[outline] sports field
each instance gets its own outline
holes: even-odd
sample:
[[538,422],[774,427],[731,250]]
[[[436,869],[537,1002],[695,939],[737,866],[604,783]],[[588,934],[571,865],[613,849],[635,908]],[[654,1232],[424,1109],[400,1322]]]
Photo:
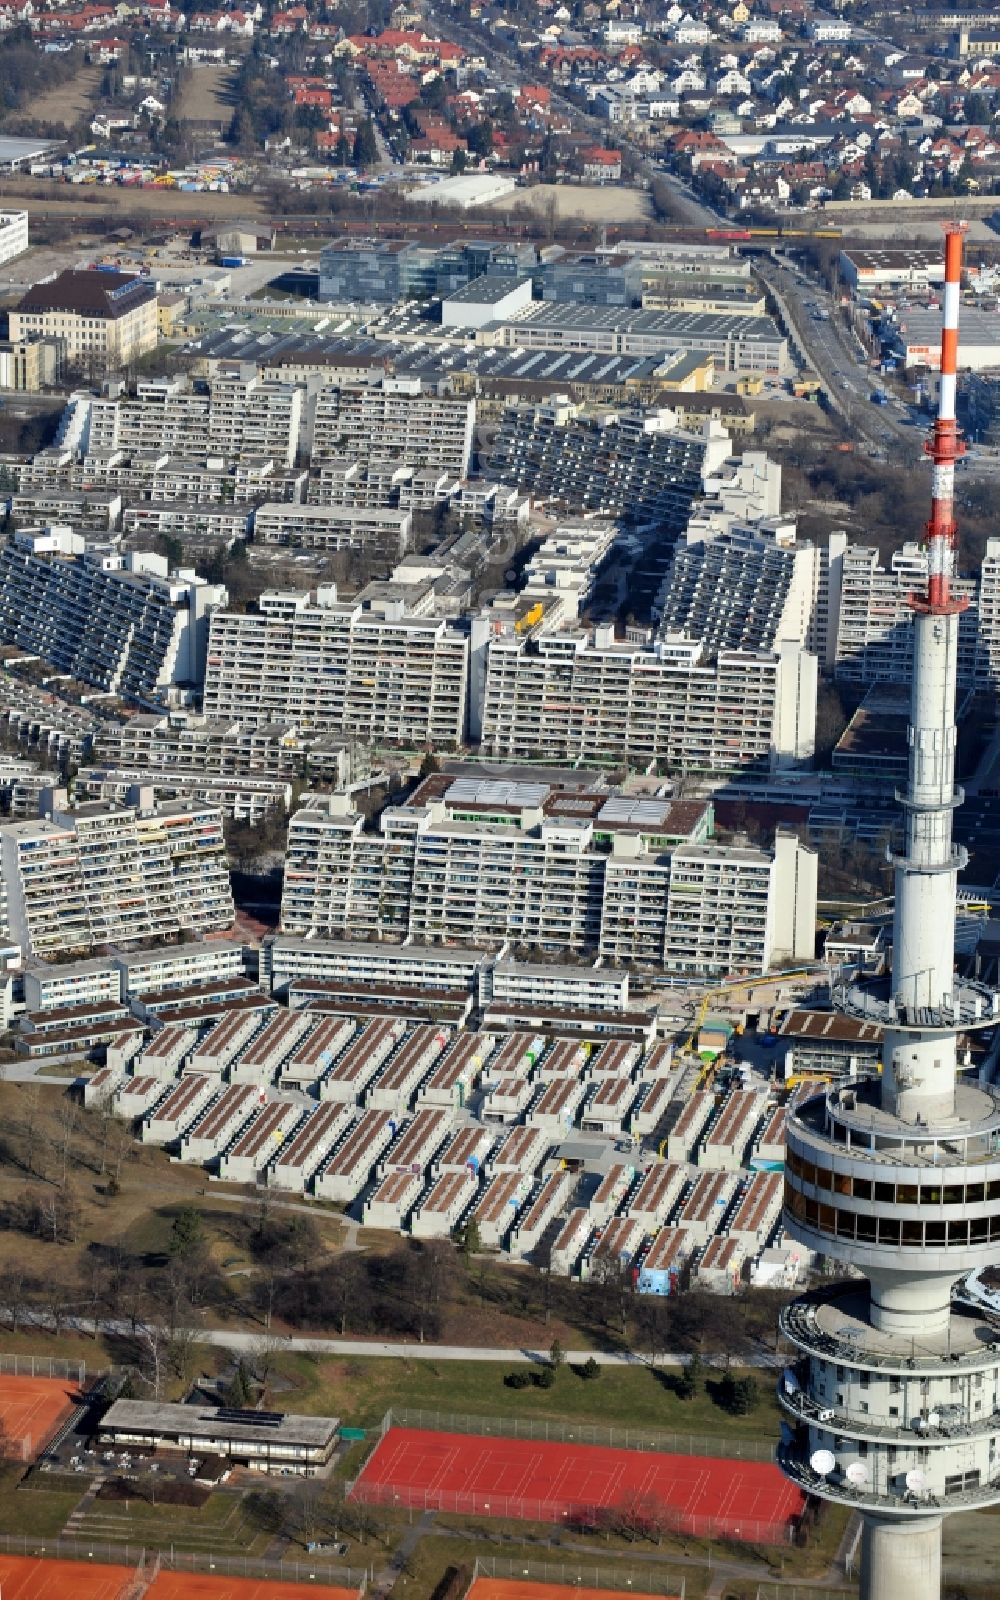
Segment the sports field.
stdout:
[[0,1375],[0,1426],[8,1455],[27,1461],[39,1453],[80,1399],[78,1387],[68,1380]]
[[[130,1567],[0,1555],[0,1588],[4,1600],[62,1600],[69,1594],[76,1600],[119,1600],[133,1586],[137,1571]],[[312,1583],[288,1583],[269,1580],[160,1571],[145,1592],[146,1600],[308,1600],[357,1600],[356,1590],[322,1586]]]
[[759,1542],[780,1542],[803,1508],[803,1496],[772,1464],[394,1428],[390,1428],[367,1462],[352,1491],[359,1500],[457,1513],[552,1521],[620,1507],[645,1506],[670,1528],[699,1536],[722,1536]]
[[35,1558],[0,1554],[0,1589],[5,1600],[60,1600],[70,1594],[74,1600],[117,1600],[125,1584],[134,1574],[130,1569],[113,1565],[44,1560]]
[[317,1593],[323,1600],[357,1600],[357,1590],[314,1585],[280,1582],[269,1579],[245,1579],[161,1571],[147,1592],[147,1600],[306,1600],[306,1596],[316,1600]]
[[[465,1600],[567,1600],[569,1586],[514,1580],[477,1578]],[[575,1583],[571,1589],[576,1600],[623,1600],[623,1594],[628,1592],[578,1587]],[[661,1596],[657,1600],[677,1600],[677,1597]]]

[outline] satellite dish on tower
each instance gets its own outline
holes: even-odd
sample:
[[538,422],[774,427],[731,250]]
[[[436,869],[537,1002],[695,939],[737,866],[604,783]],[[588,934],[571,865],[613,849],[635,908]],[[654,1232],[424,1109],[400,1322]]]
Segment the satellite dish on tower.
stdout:
[[868,1471],[864,1463],[858,1461],[850,1464],[846,1469],[845,1476],[850,1483],[857,1487],[861,1487],[868,1483]]
[[817,1474],[824,1477],[830,1474],[836,1468],[836,1459],[832,1451],[821,1449],[814,1452],[810,1458],[810,1465]]
[[913,1469],[906,1474],[905,1478],[905,1482],[907,1489],[916,1494],[922,1492],[925,1486],[925,1473],[919,1469]]

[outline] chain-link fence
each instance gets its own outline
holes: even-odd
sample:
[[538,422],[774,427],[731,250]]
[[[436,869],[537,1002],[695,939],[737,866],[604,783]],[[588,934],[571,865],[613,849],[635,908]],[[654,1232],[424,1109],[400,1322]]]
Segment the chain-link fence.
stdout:
[[[857,1600],[857,1586],[833,1587],[820,1587],[810,1584],[797,1585],[793,1583],[780,1585],[762,1584],[755,1585],[750,1581],[744,1580],[743,1587],[748,1599],[752,1596],[752,1600]],[[733,1584],[734,1592],[739,1592],[738,1584]]]
[[76,1360],[68,1360],[47,1356],[0,1353],[0,1375],[69,1380],[85,1388],[87,1381],[86,1363]]
[[367,1585],[367,1570],[330,1565],[312,1557],[271,1561],[237,1555],[179,1550],[172,1546],[106,1543],[90,1540],[60,1538],[42,1539],[19,1535],[0,1535],[0,1551],[10,1554],[135,1568],[152,1556],[158,1556],[161,1566],[165,1569],[275,1582],[320,1584],[352,1590],[361,1600]]
[[628,1524],[639,1538],[649,1539],[670,1534],[683,1534],[691,1537],[770,1545],[790,1542],[794,1530],[786,1518],[761,1519],[732,1513],[728,1515],[701,1514],[677,1509],[651,1495],[623,1506],[498,1494],[491,1491],[432,1489],[367,1481],[361,1476],[350,1489],[351,1498],[363,1504],[464,1516],[478,1516],[538,1523],[596,1533]]
[[491,1557],[477,1557],[474,1567],[474,1579],[483,1577],[561,1586],[604,1590],[621,1593],[631,1590],[640,1593],[671,1596],[671,1600],[685,1600],[686,1577],[657,1566],[633,1567],[616,1560],[614,1565],[601,1566],[582,1562],[539,1562]]
[[555,1420],[533,1419],[514,1416],[505,1418],[483,1417],[409,1408],[395,1408],[385,1414],[381,1429],[382,1436],[393,1426],[422,1430],[604,1447],[618,1449],[763,1462],[774,1461],[775,1444],[769,1441],[732,1437],[724,1438],[646,1428],[622,1428]]

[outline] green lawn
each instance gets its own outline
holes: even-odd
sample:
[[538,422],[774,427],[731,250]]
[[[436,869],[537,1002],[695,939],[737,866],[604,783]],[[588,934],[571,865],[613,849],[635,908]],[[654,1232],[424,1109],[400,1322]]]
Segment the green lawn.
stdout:
[[591,1554],[574,1554],[571,1549],[505,1542],[501,1545],[473,1530],[465,1536],[453,1531],[445,1535],[431,1534],[419,1541],[406,1571],[393,1593],[402,1600],[429,1600],[447,1567],[472,1566],[477,1556],[488,1560],[492,1555],[502,1562],[520,1560],[564,1568],[563,1576],[567,1585],[578,1575],[585,1585],[588,1580],[588,1568],[592,1581],[596,1563],[599,1575],[606,1577],[609,1571],[616,1573],[616,1586],[625,1591],[629,1587],[630,1572],[652,1592],[680,1595],[682,1578],[686,1600],[702,1600],[711,1579],[711,1572],[694,1567],[671,1566],[668,1558],[662,1562],[647,1559],[656,1553],[648,1546],[639,1547],[642,1558],[630,1565],[628,1552],[613,1551],[607,1559]]
[[775,1440],[779,1432],[779,1418],[770,1374],[759,1374],[760,1403],[749,1417],[733,1417],[716,1405],[706,1391],[689,1401],[681,1401],[672,1390],[669,1373],[642,1367],[605,1367],[597,1380],[586,1382],[567,1366],[558,1371],[553,1388],[510,1389],[502,1382],[514,1363],[354,1358],[331,1360],[283,1356],[280,1369],[294,1387],[282,1391],[279,1402],[289,1410],[338,1415],[348,1426],[377,1426],[388,1409],[401,1407],[489,1417],[561,1421],[620,1428],[639,1427],[734,1439]]
[[12,1533],[41,1538],[52,1538],[58,1535],[88,1486],[83,1480],[76,1489],[60,1489],[49,1491],[43,1488],[18,1489],[17,1484],[23,1468],[0,1468],[0,1534]]
[[258,1531],[245,1516],[242,1496],[218,1490],[199,1508],[149,1503],[145,1500],[115,1501],[93,1500],[74,1529],[77,1536],[112,1542],[174,1544],[183,1549],[227,1552],[233,1551],[252,1556],[262,1554],[270,1537]]

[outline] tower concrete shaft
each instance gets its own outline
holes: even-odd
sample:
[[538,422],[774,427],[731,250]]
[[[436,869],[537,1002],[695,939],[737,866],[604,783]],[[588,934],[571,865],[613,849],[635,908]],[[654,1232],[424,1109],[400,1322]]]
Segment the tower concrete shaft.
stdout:
[[782,1313],[781,1328],[800,1354],[783,1376],[778,1395],[790,1422],[780,1455],[788,1475],[814,1494],[853,1506],[864,1514],[861,1596],[866,1600],[940,1600],[942,1514],[1000,1501],[1000,1322],[952,1301],[956,1280],[1000,1254],[1000,1090],[958,1079],[959,1035],[998,1023],[996,994],[955,974],[954,941],[957,878],[966,856],[953,845],[952,813],[963,797],[955,787],[957,641],[962,602],[951,594],[955,568],[954,463],[961,451],[954,420],[962,230],[947,230],[940,406],[929,453],[934,463],[926,590],[912,597],[914,641],[907,786],[897,797],[903,809],[903,846],[896,857],[892,977],[887,991],[850,978],[834,985],[834,1000],[848,1014],[883,1026],[882,1076],[846,1079],[798,1105],[787,1118],[785,1218],[789,1231],[826,1256],[846,1261],[866,1277],[800,1299]]

